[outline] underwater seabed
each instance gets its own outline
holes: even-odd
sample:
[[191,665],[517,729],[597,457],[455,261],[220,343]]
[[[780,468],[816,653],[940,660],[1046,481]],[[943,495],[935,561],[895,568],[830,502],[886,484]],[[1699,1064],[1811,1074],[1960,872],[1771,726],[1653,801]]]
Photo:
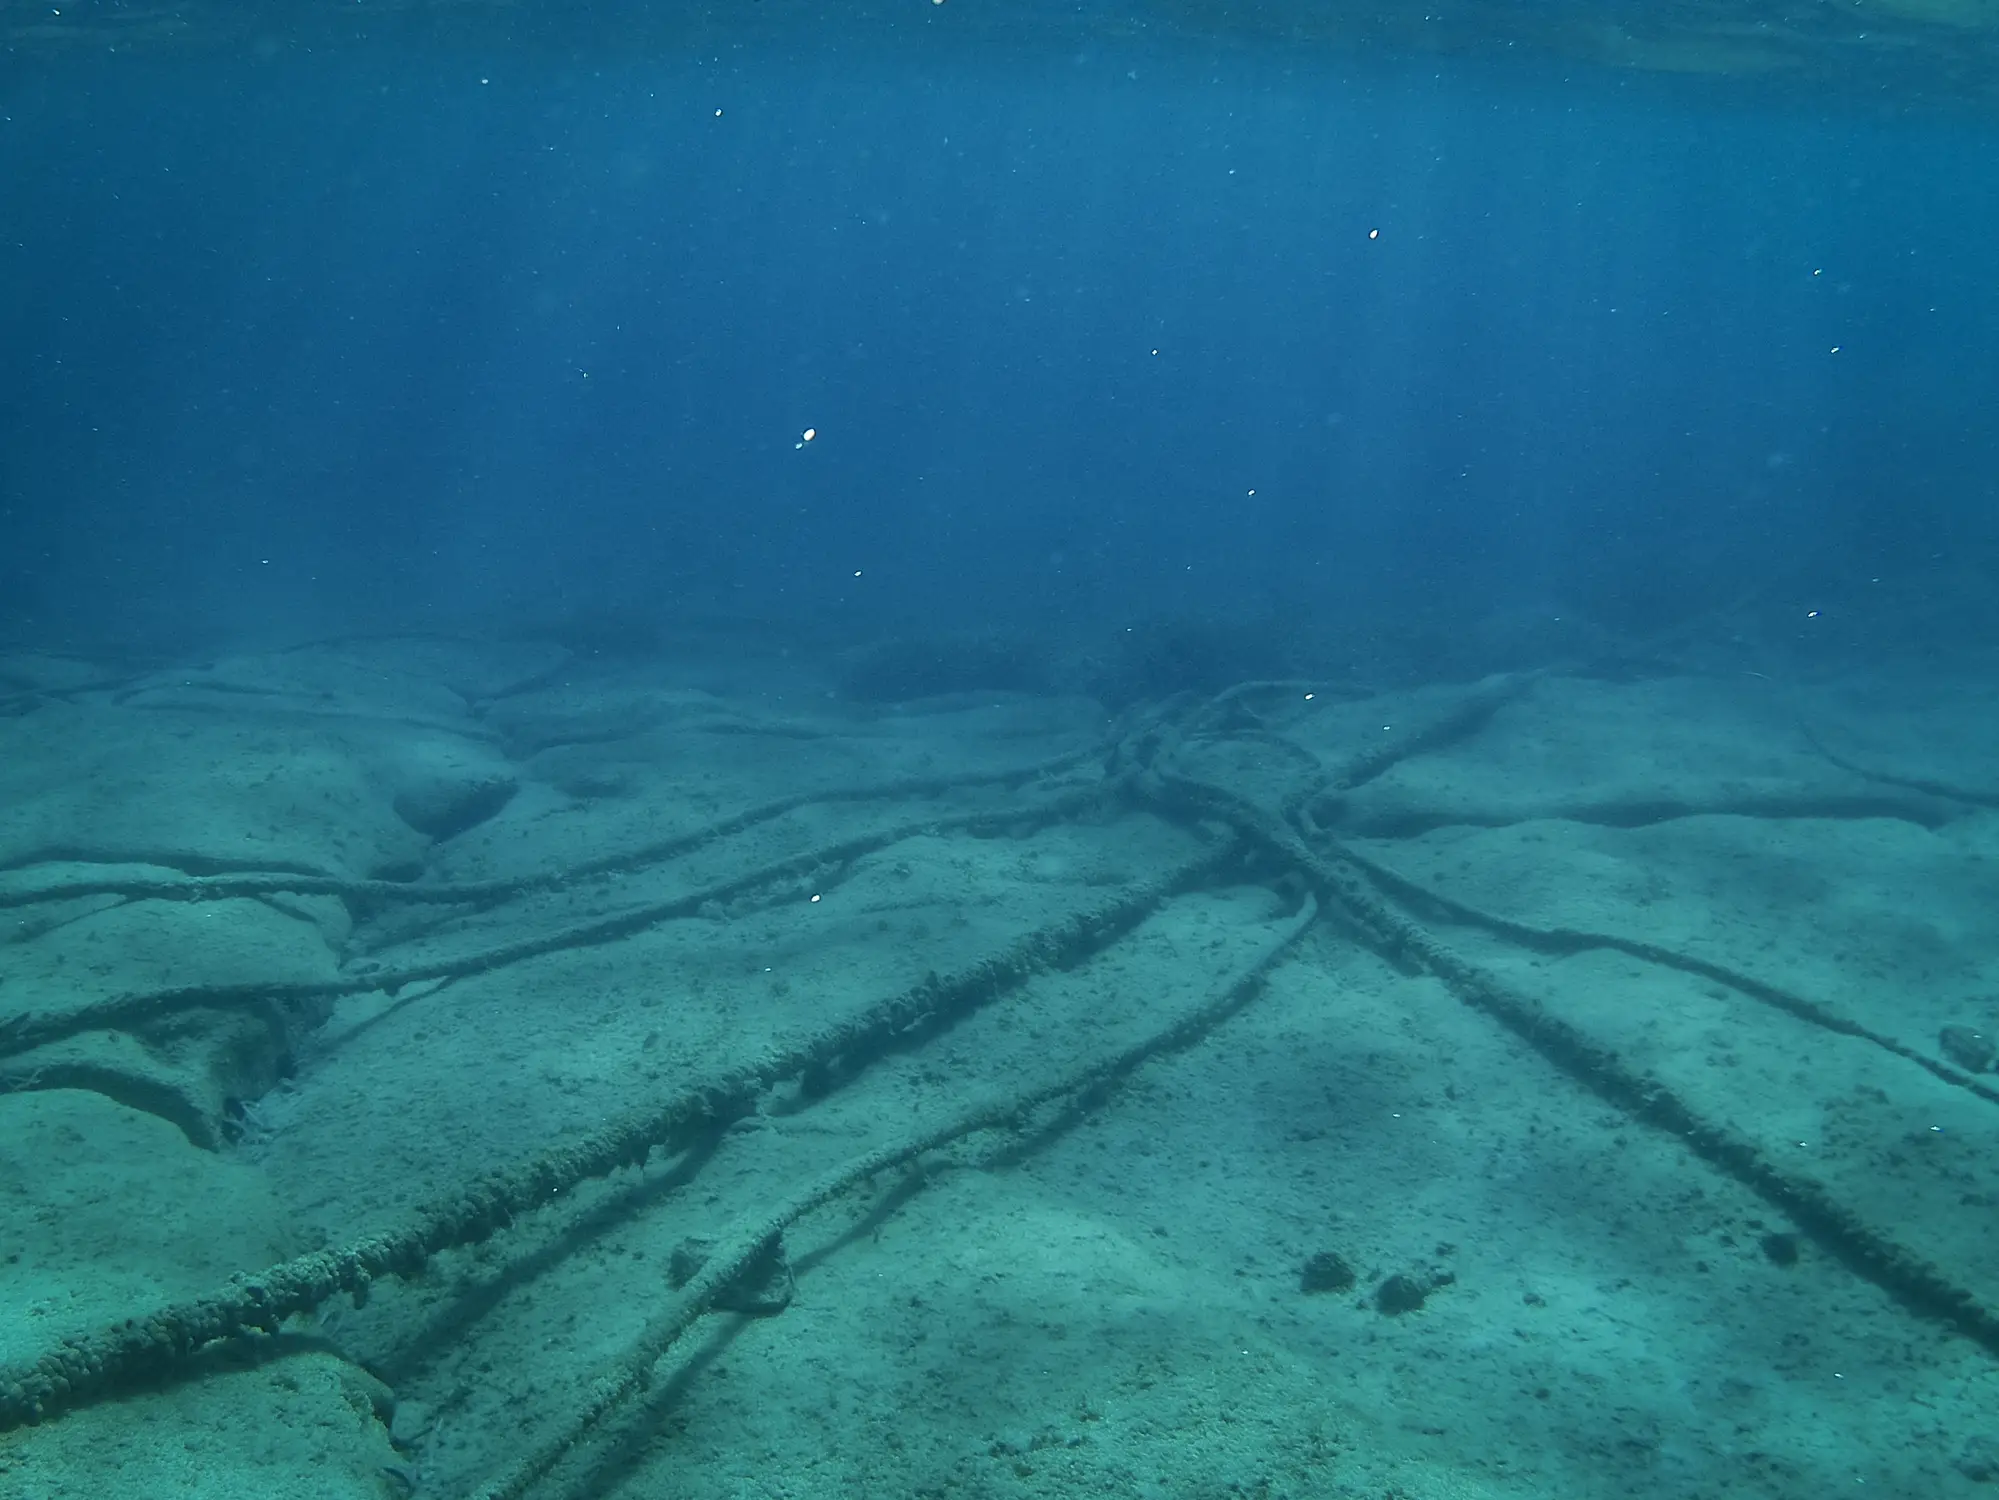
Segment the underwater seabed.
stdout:
[[861,710],[823,692],[697,689],[675,664],[593,665],[555,647],[390,639],[327,645],[132,675],[67,657],[0,660],[0,1068],[0,1489],[17,1500],[113,1495],[418,1496],[1978,1496],[1999,1476],[1999,1098],[1985,1036],[1999,1032],[1999,767],[1988,754],[1999,697],[1986,682],[1911,675],[1531,672],[1397,690],[1283,681],[1107,712],[1087,699],[988,695]]

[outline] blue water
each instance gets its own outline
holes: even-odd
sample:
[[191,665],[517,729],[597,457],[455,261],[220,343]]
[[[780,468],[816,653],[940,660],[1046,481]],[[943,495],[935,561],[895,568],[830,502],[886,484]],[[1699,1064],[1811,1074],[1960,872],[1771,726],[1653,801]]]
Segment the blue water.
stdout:
[[631,57],[459,46],[217,57],[14,59],[1,75],[0,617],[15,634],[303,636],[353,628],[447,627],[567,602],[838,629],[1098,627],[1149,615],[1275,609],[1308,619],[1550,606],[1640,633],[1751,587],[1812,593],[1991,543],[1999,298],[1988,251],[1999,214],[1999,142],[1988,123],[1842,99],[1813,108],[1739,82],[1690,84],[1553,66],[1318,56],[1099,39],[1043,48],[929,44],[886,54],[824,35]]
[[[554,1496],[1622,1500],[1981,1500],[1999,1476],[1991,1397],[1999,1335],[1999,767],[1999,421],[1999,120],[1971,0],[1903,0],[1884,39],[1845,7],[1502,5],[1459,11],[1154,0],[634,7],[391,2],[226,10],[0,2],[0,1494],[8,1500]],[[1590,53],[1686,67],[1792,61],[1791,71],[1647,72],[1563,60]],[[1292,22],[1390,33],[1425,49],[1284,39]]]

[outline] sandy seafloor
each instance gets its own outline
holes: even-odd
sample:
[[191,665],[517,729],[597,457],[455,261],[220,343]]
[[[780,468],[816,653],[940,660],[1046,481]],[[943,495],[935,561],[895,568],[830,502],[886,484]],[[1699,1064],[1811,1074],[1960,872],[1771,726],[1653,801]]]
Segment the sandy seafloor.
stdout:
[[[625,1496],[1928,1497],[1991,1495],[1999,1478],[1999,1205],[1999,1093],[1940,1034],[1999,1030],[1999,700],[1980,682],[1904,672],[1604,678],[1554,673],[1390,692],[1280,684],[1186,722],[1175,765],[1376,866],[1374,891],[1463,961],[1749,1155],[1737,1171],[1326,906],[1237,1012],[1103,1092],[888,1172],[789,1228],[792,1298],[779,1313],[707,1316],[528,1494]],[[397,1225],[472,1181],[984,959],[1203,857],[1226,829],[1107,773],[1111,716],[1093,702],[982,695],[868,710],[841,702],[803,665],[595,664],[540,645],[387,639],[136,670],[57,654],[0,657],[0,1362],[15,1373],[61,1339],[224,1288],[232,1276]],[[770,1095],[697,1149],[578,1186],[477,1244],[136,1389],[0,1435],[0,1494],[63,1497],[473,1495],[571,1427],[589,1389],[671,1299],[674,1248],[769,1210],[815,1174],[939,1119],[1130,1043],[1212,996],[1277,939],[1311,882],[1272,853],[1226,856],[1071,963],[1002,986],[959,1020]],[[1419,1309],[1384,1311],[1378,1289],[1396,1274],[1433,1288]],[[1355,1275],[1346,1290],[1305,1290],[1306,1262],[1333,1255]],[[381,883],[484,891],[456,901],[400,900]],[[1795,1222],[1783,1198],[1799,1185],[1833,1216]],[[1924,1304],[1893,1266],[1960,1300]]]

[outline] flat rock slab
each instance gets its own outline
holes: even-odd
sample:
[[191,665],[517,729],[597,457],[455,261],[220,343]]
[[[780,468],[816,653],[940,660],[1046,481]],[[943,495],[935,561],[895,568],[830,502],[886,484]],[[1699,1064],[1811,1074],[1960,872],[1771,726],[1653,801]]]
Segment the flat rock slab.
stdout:
[[0,1265],[5,1267],[6,1313],[0,1317],[0,1363],[31,1355],[64,1334],[89,1331],[169,1302],[206,1294],[236,1274],[258,1270],[305,1248],[290,1235],[266,1177],[252,1166],[193,1148],[171,1125],[87,1090],[53,1089],[0,1095]]
[[[1960,810],[1914,789],[1870,779],[1828,760],[1801,730],[1785,697],[1756,680],[1688,679],[1628,684],[1557,678],[1543,680],[1498,708],[1488,723],[1456,745],[1403,760],[1341,798],[1335,823],[1343,832],[1397,838],[1447,824],[1488,825],[1554,818],[1627,826],[1711,811],[1803,817],[1895,816],[1930,824],[1946,822]],[[1416,696],[1391,720],[1395,702],[1373,704],[1365,717],[1350,706],[1336,715],[1378,741],[1419,730],[1436,709]]]

